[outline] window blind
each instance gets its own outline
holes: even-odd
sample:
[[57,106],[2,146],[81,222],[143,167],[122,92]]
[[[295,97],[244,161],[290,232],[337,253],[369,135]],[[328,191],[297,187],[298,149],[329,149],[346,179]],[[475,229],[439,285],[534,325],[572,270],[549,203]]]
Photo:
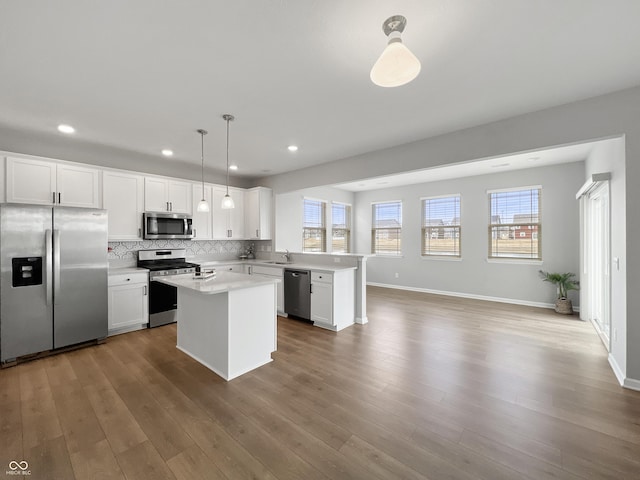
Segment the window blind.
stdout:
[[489,193],[490,207],[489,232],[489,258],[498,258],[541,259],[541,229],[540,213],[541,187],[518,190],[511,189],[503,191],[494,191]]
[[395,202],[377,203],[372,205],[372,253],[384,255],[401,255],[401,249],[402,211],[402,202],[397,201]]
[[460,245],[461,235],[460,212],[460,195],[452,195],[454,196],[427,198],[422,200],[422,256],[434,255],[457,256],[461,256]]

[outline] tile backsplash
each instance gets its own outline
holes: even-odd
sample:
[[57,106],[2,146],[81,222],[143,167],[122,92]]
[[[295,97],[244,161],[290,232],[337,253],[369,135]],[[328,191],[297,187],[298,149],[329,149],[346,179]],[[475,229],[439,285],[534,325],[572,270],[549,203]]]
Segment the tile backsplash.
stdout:
[[186,249],[186,254],[187,258],[194,257],[210,257],[218,259],[235,259],[240,255],[245,253],[251,244],[254,244],[256,253],[271,251],[271,241],[229,240],[195,241],[183,240],[146,240],[142,241],[133,241],[111,242],[108,243],[109,250],[108,255],[108,260],[126,261],[135,262],[137,259],[137,251],[145,249],[180,248]]

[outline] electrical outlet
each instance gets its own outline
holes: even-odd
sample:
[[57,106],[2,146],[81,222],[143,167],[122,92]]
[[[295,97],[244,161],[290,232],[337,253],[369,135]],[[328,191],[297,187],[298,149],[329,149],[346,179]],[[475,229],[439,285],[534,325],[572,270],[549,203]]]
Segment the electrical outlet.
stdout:
[[341,261],[342,260],[338,257],[334,257],[334,262],[336,263],[340,263]]
[[399,274],[397,271],[395,274],[395,278],[399,278]]

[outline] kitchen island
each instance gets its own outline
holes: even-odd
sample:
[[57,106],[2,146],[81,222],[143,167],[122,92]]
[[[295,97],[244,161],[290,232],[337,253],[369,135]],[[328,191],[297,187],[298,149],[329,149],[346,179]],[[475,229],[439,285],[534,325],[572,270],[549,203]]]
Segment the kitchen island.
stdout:
[[271,354],[277,347],[276,285],[279,280],[263,277],[256,277],[239,273],[225,272],[218,272],[214,277],[194,279],[192,274],[176,275],[156,280],[177,287],[177,348],[228,381],[272,361]]

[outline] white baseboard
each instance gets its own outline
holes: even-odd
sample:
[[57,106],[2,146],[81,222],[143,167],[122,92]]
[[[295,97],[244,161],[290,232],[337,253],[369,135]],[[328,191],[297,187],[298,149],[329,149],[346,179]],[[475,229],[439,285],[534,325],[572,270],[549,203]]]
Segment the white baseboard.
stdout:
[[627,378],[624,381],[623,386],[626,388],[638,391],[640,391],[640,380],[639,380]]
[[[373,282],[367,282],[367,285],[379,287],[396,289],[426,293],[448,296],[481,300],[503,303],[536,307],[543,308],[554,308],[556,304],[550,303],[534,302],[523,300],[488,296],[456,292],[445,291],[430,289],[389,284],[385,284]],[[579,307],[573,307],[574,312],[579,312]]]
[[621,386],[624,386],[625,382],[625,376],[617,362],[615,358],[610,352],[608,356],[608,361],[617,379]]

